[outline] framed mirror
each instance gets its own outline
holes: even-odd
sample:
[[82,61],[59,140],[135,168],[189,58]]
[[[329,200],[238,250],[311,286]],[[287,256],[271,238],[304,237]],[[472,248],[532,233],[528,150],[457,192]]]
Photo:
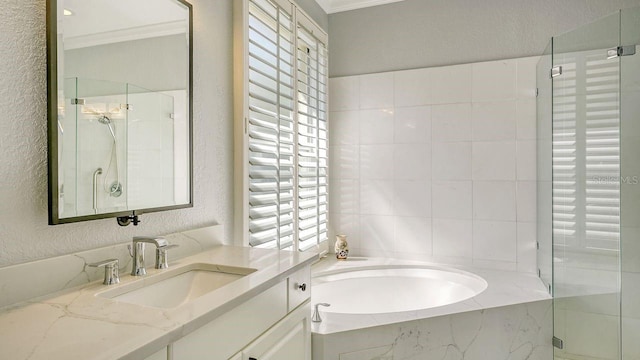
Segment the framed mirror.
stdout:
[[192,6],[184,0],[47,0],[49,209],[49,225],[112,217],[134,217],[142,213],[192,207]]

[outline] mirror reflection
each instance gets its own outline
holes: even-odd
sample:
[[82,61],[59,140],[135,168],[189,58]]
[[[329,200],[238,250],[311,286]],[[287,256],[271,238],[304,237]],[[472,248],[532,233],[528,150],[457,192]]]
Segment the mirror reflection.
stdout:
[[135,210],[154,211],[191,205],[190,172],[190,7],[180,0],[58,0],[57,5],[57,134],[51,138],[57,151],[56,165],[57,175],[50,190],[55,193],[51,223],[77,221],[123,214]]

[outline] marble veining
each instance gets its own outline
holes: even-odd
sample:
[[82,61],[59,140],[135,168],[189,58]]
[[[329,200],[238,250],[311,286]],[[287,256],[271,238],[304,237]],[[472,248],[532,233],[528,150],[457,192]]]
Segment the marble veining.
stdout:
[[[132,259],[127,248],[130,242],[91,250],[83,252],[56,257],[33,262],[0,268],[0,309],[22,302],[59,291],[86,285],[103,277],[104,269],[90,268],[88,264],[110,258],[115,258],[119,260],[119,268],[121,275],[130,272]],[[186,257],[224,243],[222,239],[224,232],[223,225],[215,225],[197,229],[165,235],[169,243],[179,245],[179,247],[171,250],[169,256],[170,261]],[[147,247],[146,258],[151,259],[149,262],[153,267],[154,249]]]
[[[90,360],[113,359],[143,359],[276,284],[289,274],[317,259],[317,254],[308,252],[302,253],[219,245],[194,255],[170,261],[171,268],[179,272],[181,268],[197,264],[209,264],[224,267],[240,267],[258,270],[187,303],[172,309],[162,309],[137,305],[100,297],[95,295],[111,288],[140,284],[155,277],[168,276],[167,270],[148,269],[148,274],[143,277],[134,277],[123,271],[120,284],[109,287],[101,285],[101,274],[95,277],[85,265],[97,256],[104,257],[105,254],[86,254],[66,256],[62,259],[52,259],[48,265],[58,262],[64,268],[51,272],[56,275],[62,274],[67,276],[57,280],[56,285],[61,287],[91,281],[88,285],[67,289],[34,299],[30,299],[5,307],[0,313],[0,359],[27,359],[32,360],[77,359]],[[191,233],[178,236],[192,242],[192,247],[197,249],[200,238]],[[41,264],[35,264],[31,271],[42,271],[47,268]],[[41,277],[52,277],[46,272],[38,272]],[[35,285],[23,282],[24,288]],[[0,275],[6,279],[12,272]],[[30,292],[22,291],[22,296]]]
[[[314,358],[326,360],[422,360],[426,359],[457,360],[547,360],[552,358],[551,335],[552,311],[551,300],[542,300],[534,302],[442,316],[396,324],[379,326],[360,330],[324,335],[314,334],[314,344],[322,344],[320,348],[314,347]],[[321,335],[323,341],[316,341]]]

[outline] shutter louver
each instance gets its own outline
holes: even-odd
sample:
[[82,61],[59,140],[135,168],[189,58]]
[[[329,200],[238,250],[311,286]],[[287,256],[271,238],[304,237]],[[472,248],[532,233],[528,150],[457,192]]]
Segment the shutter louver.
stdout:
[[316,38],[302,26],[298,26],[298,98],[298,119],[297,123],[298,129],[298,227],[299,249],[304,250],[310,248],[327,239],[327,175],[327,116],[326,110],[327,88],[327,55],[325,45]]
[[276,4],[267,0],[250,0],[249,5],[248,55],[249,101],[248,124],[249,190],[249,245],[259,247],[284,249],[292,246],[294,238],[293,220],[294,216],[293,195],[293,146],[293,51],[294,45],[292,16]]
[[619,75],[617,59],[606,59],[606,51],[599,50],[586,53],[562,54],[563,74],[553,80],[554,101],[553,118],[553,226],[555,243],[566,246],[588,250],[618,251],[620,235],[620,168]]

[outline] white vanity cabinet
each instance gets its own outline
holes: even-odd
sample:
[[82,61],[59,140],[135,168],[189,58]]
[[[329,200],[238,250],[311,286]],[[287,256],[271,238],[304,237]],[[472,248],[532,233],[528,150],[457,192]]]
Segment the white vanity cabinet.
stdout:
[[214,360],[247,360],[251,358],[261,360],[265,359],[292,360],[310,360],[311,349],[310,316],[310,283],[305,276],[310,275],[310,267],[306,266],[288,277],[207,324],[173,343],[170,347],[171,360],[209,359]]
[[296,309],[285,318],[245,348],[242,352],[242,356],[236,359],[243,360],[311,360],[310,317],[310,304],[308,301],[303,305]]

